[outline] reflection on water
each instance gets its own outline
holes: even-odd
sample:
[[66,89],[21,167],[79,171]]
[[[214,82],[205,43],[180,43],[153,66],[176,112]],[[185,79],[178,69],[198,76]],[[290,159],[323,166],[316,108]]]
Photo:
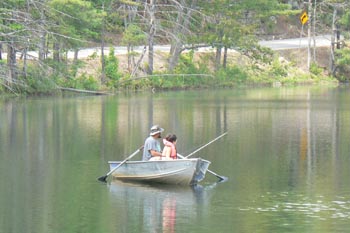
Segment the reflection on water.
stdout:
[[[118,205],[123,205],[124,208],[132,209],[132,211],[128,213],[125,231],[126,229],[129,232],[176,232],[176,226],[179,222],[195,220],[198,216],[203,214],[203,211],[209,211],[202,208],[205,204],[205,203],[210,201],[212,188],[213,190],[216,184],[205,186],[200,185],[192,186],[160,185],[154,184],[150,185],[137,183],[125,183],[120,181],[114,180],[109,185],[112,201]],[[134,222],[130,219],[142,219],[142,226],[137,226],[133,225]]]
[[[0,232],[70,233],[123,232],[192,232],[196,233],[229,232],[281,233],[313,233],[348,232],[350,227],[350,156],[350,88],[309,87],[277,88],[209,90],[91,97],[18,99],[0,102],[0,207]],[[188,187],[159,187],[122,183],[100,184],[96,179],[108,171],[107,161],[124,159],[142,145],[153,123],[161,124],[167,132],[177,133],[178,139],[178,151],[185,156],[227,130],[226,136],[194,155],[212,161],[209,169],[230,179],[226,182],[207,186],[218,179],[208,172],[202,186]],[[141,153],[133,158],[141,159]]]
[[250,206],[238,207],[239,210],[244,211],[253,212],[259,214],[269,213],[273,212],[277,212],[281,215],[292,214],[294,215],[299,214],[303,215],[307,218],[315,218],[321,220],[331,219],[346,220],[350,219],[350,196],[336,196],[334,200],[329,200],[324,196],[308,197],[304,195],[296,195],[292,193],[283,192],[277,194],[267,193],[263,196],[261,196],[254,201],[254,203],[261,203],[256,206]]

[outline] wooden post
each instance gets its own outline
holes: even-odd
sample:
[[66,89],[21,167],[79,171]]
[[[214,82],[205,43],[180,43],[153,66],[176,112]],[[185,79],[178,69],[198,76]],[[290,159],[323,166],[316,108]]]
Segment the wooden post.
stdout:
[[[308,24],[308,52],[307,67],[309,71],[311,64],[311,29],[312,25],[309,21]],[[309,0],[308,10],[308,14],[310,14],[310,12],[312,12],[312,0]],[[310,15],[309,16],[309,20],[311,19]]]
[[317,10],[316,12],[317,4],[317,0],[314,0],[313,13],[312,21],[313,27],[313,61],[316,62],[316,18]]

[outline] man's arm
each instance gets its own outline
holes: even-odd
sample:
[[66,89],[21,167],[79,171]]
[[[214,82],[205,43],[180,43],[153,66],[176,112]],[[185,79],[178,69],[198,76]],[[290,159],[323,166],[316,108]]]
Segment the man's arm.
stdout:
[[161,157],[162,155],[162,153],[152,149],[150,150],[149,150],[151,155],[153,156],[151,157],[158,157],[156,156]]

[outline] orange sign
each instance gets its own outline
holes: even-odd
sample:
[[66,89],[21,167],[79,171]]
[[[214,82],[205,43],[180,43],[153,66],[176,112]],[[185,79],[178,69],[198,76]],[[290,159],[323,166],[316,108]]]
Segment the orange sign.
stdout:
[[308,20],[308,15],[306,11],[305,11],[301,14],[300,19],[300,21],[302,25],[306,24]]

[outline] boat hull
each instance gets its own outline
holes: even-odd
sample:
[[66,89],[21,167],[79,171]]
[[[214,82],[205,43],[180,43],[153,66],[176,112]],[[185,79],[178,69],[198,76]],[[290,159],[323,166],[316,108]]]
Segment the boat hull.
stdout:
[[[194,185],[204,179],[207,170],[211,162],[198,158],[194,159],[163,160],[153,161],[128,161],[113,172],[112,175],[116,179],[129,182],[147,182],[160,183],[182,185]],[[109,161],[110,171],[111,171],[122,162],[120,161]]]

